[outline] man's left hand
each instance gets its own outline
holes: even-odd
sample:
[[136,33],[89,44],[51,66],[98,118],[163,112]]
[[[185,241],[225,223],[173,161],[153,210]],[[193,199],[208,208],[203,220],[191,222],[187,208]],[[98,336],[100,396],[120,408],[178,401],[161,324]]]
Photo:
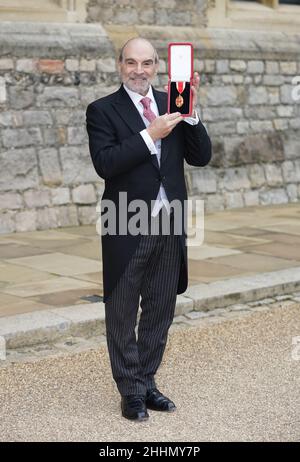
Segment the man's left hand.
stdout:
[[193,116],[195,116],[195,109],[197,105],[197,101],[198,97],[197,93],[199,89],[200,81],[200,77],[198,73],[199,72],[194,72],[193,81],[192,79],[192,84],[191,88],[193,96]]

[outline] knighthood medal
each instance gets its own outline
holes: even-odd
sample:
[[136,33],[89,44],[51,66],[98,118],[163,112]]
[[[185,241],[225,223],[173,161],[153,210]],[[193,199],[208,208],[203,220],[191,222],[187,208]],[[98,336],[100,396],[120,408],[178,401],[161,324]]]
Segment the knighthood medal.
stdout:
[[179,94],[178,95],[175,100],[175,103],[178,108],[182,107],[184,103],[184,99],[181,94],[184,91],[185,87],[185,82],[176,82],[176,87]]

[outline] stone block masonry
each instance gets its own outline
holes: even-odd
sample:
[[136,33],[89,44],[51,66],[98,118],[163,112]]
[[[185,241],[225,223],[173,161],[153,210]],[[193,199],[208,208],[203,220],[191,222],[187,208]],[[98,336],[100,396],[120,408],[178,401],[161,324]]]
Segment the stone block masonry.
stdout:
[[[113,29],[96,24],[49,24],[1,23],[0,39],[0,233],[6,233],[94,223],[97,219],[96,204],[103,194],[104,182],[95,173],[88,151],[88,140],[85,127],[85,109],[90,102],[117,90],[119,83],[115,60],[120,31],[115,25]],[[148,37],[157,48],[161,59],[158,76],[153,84],[161,90],[167,81],[167,42],[178,40],[192,41],[195,48],[195,69],[200,73],[199,108],[201,117],[211,137],[213,145],[213,157],[211,163],[203,169],[186,165],[186,182],[190,197],[204,199],[206,211],[255,205],[297,202],[300,198],[300,102],[293,99],[293,77],[300,74],[299,49],[300,35],[269,32],[267,42],[265,33],[202,29],[193,27],[145,25],[141,21],[140,26],[128,27],[127,36],[140,35]],[[120,26],[125,38],[126,26]]]
[[110,0],[109,2],[105,0],[89,0],[87,10],[87,20],[90,22],[102,22],[106,24],[122,24],[125,26],[138,24],[141,25],[179,26],[181,27],[186,26],[202,27],[206,25],[207,21],[206,11],[207,9],[207,0],[151,0]]

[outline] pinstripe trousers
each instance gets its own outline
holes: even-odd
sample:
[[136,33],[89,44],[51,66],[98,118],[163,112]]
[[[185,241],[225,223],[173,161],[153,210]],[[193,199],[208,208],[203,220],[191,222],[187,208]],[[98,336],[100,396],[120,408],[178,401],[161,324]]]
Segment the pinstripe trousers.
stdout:
[[[156,386],[154,376],[161,362],[167,341],[168,331],[173,319],[174,315],[182,252],[179,236],[174,234],[174,219],[172,214],[169,219],[170,230],[168,234],[163,233],[161,223],[162,215],[168,216],[163,207],[153,221],[157,234],[145,234],[141,236],[140,241],[131,259],[113,291],[108,298],[105,304],[106,337],[113,378],[121,395],[138,394],[145,394],[146,390]],[[138,324],[137,339],[135,330],[139,303],[141,308],[141,316]]]

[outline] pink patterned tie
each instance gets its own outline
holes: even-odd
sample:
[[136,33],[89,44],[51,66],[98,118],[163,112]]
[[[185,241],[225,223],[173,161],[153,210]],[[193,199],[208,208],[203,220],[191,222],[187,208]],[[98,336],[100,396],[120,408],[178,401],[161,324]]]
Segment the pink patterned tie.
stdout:
[[144,108],[143,114],[145,117],[150,123],[157,117],[154,112],[150,109],[151,98],[147,97],[145,97],[140,100]]

